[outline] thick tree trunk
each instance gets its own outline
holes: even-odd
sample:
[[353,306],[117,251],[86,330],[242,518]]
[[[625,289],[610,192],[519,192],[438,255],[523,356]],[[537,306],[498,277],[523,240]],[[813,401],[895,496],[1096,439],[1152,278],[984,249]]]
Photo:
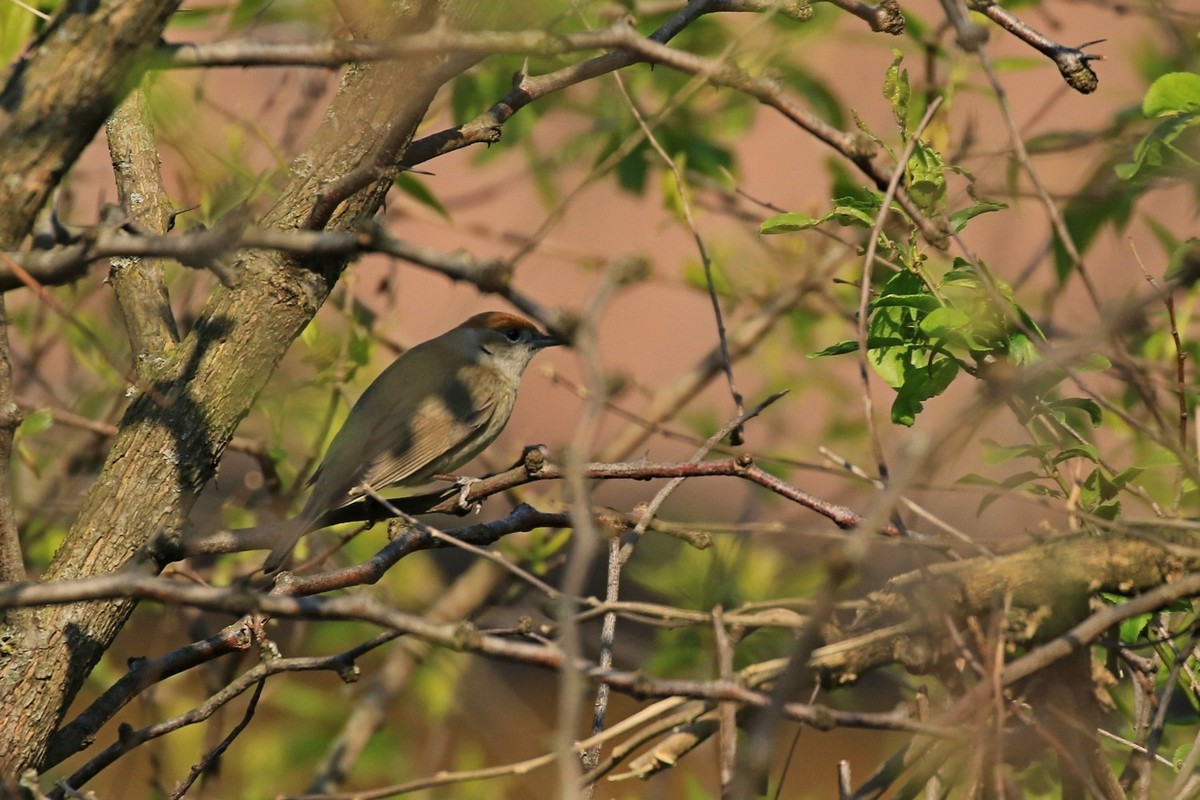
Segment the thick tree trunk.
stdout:
[[[125,414],[107,460],[44,579],[55,580],[93,576],[118,570],[152,535],[180,533],[195,498],[211,476],[229,438],[289,346],[319,308],[345,264],[341,263],[302,263],[276,253],[244,253],[236,268],[240,283],[233,289],[217,288],[192,332],[171,352],[161,354],[163,366],[156,374],[144,373],[151,386],[141,386]],[[10,615],[4,624],[13,639],[13,655],[0,662],[0,774],[11,782],[25,769],[39,765],[49,739],[87,675],[112,642],[134,608],[131,602],[103,602],[44,608]],[[308,218],[319,189],[375,156],[382,147],[391,158],[401,154],[438,87],[456,68],[444,59],[413,59],[402,63],[350,68],[311,148],[294,162],[291,177],[264,223],[284,228],[299,227]],[[391,183],[384,178],[340,204],[329,218],[328,227],[348,229],[375,215]]]

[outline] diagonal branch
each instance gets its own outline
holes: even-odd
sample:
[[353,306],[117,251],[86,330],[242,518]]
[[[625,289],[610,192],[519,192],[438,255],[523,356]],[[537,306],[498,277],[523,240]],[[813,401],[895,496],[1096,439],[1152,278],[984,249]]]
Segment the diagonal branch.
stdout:
[[[156,142],[144,92],[140,89],[133,92],[117,109],[106,125],[109,151],[113,166],[121,207],[139,227],[164,234],[168,228],[171,209],[161,177]],[[163,355],[178,343],[180,336],[163,279],[163,265],[160,259],[116,258],[111,261],[109,276],[126,329],[134,359],[133,367],[141,382],[147,383],[154,378],[154,365],[160,362]]]
[[26,235],[50,193],[132,84],[128,79],[143,67],[146,44],[157,42],[180,0],[100,0],[91,4],[64,4],[26,55],[9,69],[0,92],[0,160],[7,175],[24,179],[0,181],[0,249],[14,249]]
[[1097,44],[1104,40],[1092,41],[1075,48],[1061,45],[1035,30],[993,0],[967,0],[967,5],[970,9],[983,14],[1010,33],[1052,60],[1058,68],[1063,78],[1070,87],[1083,94],[1093,93],[1098,87],[1098,77],[1090,65],[1090,61],[1101,60],[1102,56],[1089,54],[1083,51],[1089,46]]
[[11,473],[9,468],[12,458],[12,448],[14,435],[22,420],[22,414],[15,397],[8,329],[8,318],[4,297],[0,294],[0,470],[0,528],[0,581],[19,581],[25,579],[26,573],[13,500]]

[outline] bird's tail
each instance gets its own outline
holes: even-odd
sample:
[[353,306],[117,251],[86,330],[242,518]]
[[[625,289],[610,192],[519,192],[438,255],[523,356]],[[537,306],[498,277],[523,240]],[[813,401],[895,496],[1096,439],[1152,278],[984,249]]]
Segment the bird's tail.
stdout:
[[271,575],[281,570],[301,537],[313,530],[313,522],[305,516],[299,516],[268,525],[274,529],[271,533],[274,543],[263,567],[264,574]]

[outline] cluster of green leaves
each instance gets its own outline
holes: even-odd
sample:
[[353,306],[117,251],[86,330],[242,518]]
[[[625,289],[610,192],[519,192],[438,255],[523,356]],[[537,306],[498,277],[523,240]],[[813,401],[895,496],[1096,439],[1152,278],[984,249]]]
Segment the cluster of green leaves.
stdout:
[[[1033,359],[1041,333],[1029,315],[1017,303],[1010,288],[980,265],[974,266],[958,258],[937,278],[932,273],[911,221],[897,203],[883,210],[885,195],[872,188],[838,197],[830,211],[819,218],[791,211],[765,220],[759,230],[766,235],[805,230],[831,223],[874,230],[881,216],[894,213],[906,222],[907,240],[898,239],[881,226],[878,243],[880,256],[897,270],[884,281],[870,304],[865,338],[869,361],[880,376],[896,390],[891,417],[896,424],[912,425],[924,402],[945,392],[962,370],[973,374],[987,358],[1007,358],[1021,365]],[[902,141],[907,143],[908,156],[904,163],[905,189],[925,214],[936,218],[947,214],[947,174],[957,173],[971,180],[970,172],[947,164],[941,154],[926,141],[912,138],[910,126],[915,112],[907,71],[898,52],[885,75],[883,93],[891,106]],[[955,230],[962,230],[974,216],[1004,208],[1002,203],[975,200],[972,204],[947,215]],[[857,352],[859,339],[845,340],[817,352],[816,357]],[[898,161],[896,154],[860,121],[859,128]]]
[[[989,490],[980,501],[979,510],[983,510],[1006,493],[1017,490],[1062,501],[1070,499],[1080,511],[1092,517],[1108,520],[1116,519],[1121,511],[1120,495],[1149,467],[1145,465],[1133,466],[1114,474],[1103,466],[1099,450],[1090,442],[1080,442],[1067,446],[1057,442],[1040,442],[1010,446],[984,441],[984,461],[990,465],[1001,465],[1020,459],[1033,459],[1035,467],[1015,472],[999,481],[972,472],[959,481],[965,485],[979,486]],[[1084,398],[1064,398],[1043,404],[1043,413],[1058,425],[1069,426],[1074,430],[1086,430],[1085,425],[1098,426],[1102,420],[1099,405]],[[1087,475],[1076,483],[1067,483],[1059,474],[1059,466],[1074,459],[1080,459],[1093,464]]]
[[[943,393],[961,372],[976,375],[980,366],[990,359],[1002,358],[1020,366],[1031,362],[1037,353],[1034,341],[1042,338],[1037,326],[1012,297],[1011,289],[993,277],[981,278],[976,270],[958,260],[937,282],[915,271],[901,270],[888,279],[869,306],[870,315],[866,339],[869,361],[879,375],[896,391],[890,414],[894,423],[911,427],[926,401]],[[814,354],[819,357],[855,352],[860,342],[846,339]]]
[[[1182,180],[1189,182],[1200,197],[1200,78],[1193,69],[1200,52],[1200,41],[1185,42],[1182,37],[1177,48],[1149,48],[1133,60],[1148,88],[1140,108],[1131,108],[1115,116],[1108,128],[1098,133],[1098,139],[1120,141],[1153,120],[1153,124],[1129,153],[1122,143],[1103,156],[1062,211],[1065,225],[1080,253],[1086,250],[1105,227],[1124,232],[1133,219],[1137,201],[1146,193]],[[1027,143],[1032,155],[1084,143],[1078,131],[1074,137],[1058,132]],[[1061,241],[1056,240],[1055,265],[1060,284],[1069,278],[1076,265]],[[1179,245],[1167,227],[1152,218],[1146,220],[1167,252]]]
[[[837,197],[830,211],[818,217],[792,212],[772,216],[760,225],[762,234],[781,234],[835,224],[876,231],[878,260],[892,269],[867,275],[874,285],[862,336],[835,343],[813,354],[815,358],[853,353],[865,342],[868,363],[895,392],[890,414],[894,424],[912,425],[928,400],[944,393],[961,375],[985,379],[997,365],[1038,368],[1021,370],[1021,390],[1007,399],[1012,410],[1030,434],[1031,441],[1013,446],[986,444],[986,458],[994,466],[1016,459],[1032,459],[1035,465],[998,480],[970,473],[962,481],[988,488],[979,510],[1016,489],[1073,503],[1073,507],[1099,518],[1114,519],[1121,511],[1120,497],[1151,468],[1178,462],[1159,446],[1139,453],[1134,465],[1119,469],[1108,465],[1090,438],[1104,420],[1100,405],[1092,398],[1063,396],[1059,389],[1069,372],[1040,361],[1043,333],[1015,297],[1013,290],[982,263],[955,259],[944,265],[924,248],[903,208],[894,203],[884,212],[882,192],[857,186],[852,192],[835,182]],[[928,141],[912,141],[912,122],[921,109],[915,107],[907,76],[898,54],[885,75],[883,92],[891,106],[899,133],[910,154],[904,161],[904,187],[926,216],[945,219],[959,232],[977,215],[1005,208],[1002,204],[978,199],[970,192],[971,173],[948,163]],[[947,175],[958,174],[967,180],[971,205],[953,210],[947,201]],[[1059,470],[1063,463],[1078,459],[1092,464],[1081,480],[1066,479]],[[1112,367],[1105,357],[1094,355],[1074,364],[1075,370],[1094,371]],[[860,121],[860,129],[895,158],[895,153]],[[1185,106],[1177,84],[1172,108]],[[1151,107],[1166,105],[1160,88]],[[1194,249],[1184,244],[1178,251],[1186,255]],[[893,224],[878,222],[885,215]]]
[[1118,176],[1126,180],[1178,174],[1179,170],[1200,171],[1200,150],[1196,149],[1200,141],[1200,74],[1177,72],[1161,76],[1151,84],[1143,100],[1142,111],[1146,118],[1158,120],[1152,130],[1143,137],[1134,150],[1132,163],[1119,164],[1116,168]]

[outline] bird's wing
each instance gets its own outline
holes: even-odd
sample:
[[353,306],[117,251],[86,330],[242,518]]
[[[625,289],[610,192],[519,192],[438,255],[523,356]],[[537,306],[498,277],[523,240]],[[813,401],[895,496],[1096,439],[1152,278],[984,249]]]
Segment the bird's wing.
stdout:
[[[419,484],[440,473],[452,471],[482,451],[506,423],[516,394],[495,376],[494,371],[476,364],[461,368],[453,379],[447,380],[444,370],[413,369],[404,362],[408,353],[388,368],[405,377],[404,391],[397,391],[384,372],[360,398],[332,443],[313,481],[314,487],[303,514],[313,518],[362,496],[362,484],[378,489],[398,483]],[[490,388],[480,392],[479,384]]]
[[[491,428],[498,406],[495,396],[465,407],[451,408],[439,398],[421,406],[410,420],[397,420],[380,433],[382,442],[397,442],[396,446],[389,447],[377,453],[368,463],[360,481],[376,489],[399,483],[412,484],[423,483],[437,474],[452,471],[480,452],[492,440],[483,433]],[[361,494],[356,487],[352,494]]]
[[416,417],[422,399],[435,394],[438,388],[439,370],[427,368],[440,356],[430,341],[418,345],[401,356],[379,375],[357,400],[342,426],[332,440],[320,465],[308,481],[313,487],[301,516],[315,519],[327,511],[341,506],[358,496],[352,493],[362,482],[371,464],[390,448],[404,448],[408,434],[398,423]]

